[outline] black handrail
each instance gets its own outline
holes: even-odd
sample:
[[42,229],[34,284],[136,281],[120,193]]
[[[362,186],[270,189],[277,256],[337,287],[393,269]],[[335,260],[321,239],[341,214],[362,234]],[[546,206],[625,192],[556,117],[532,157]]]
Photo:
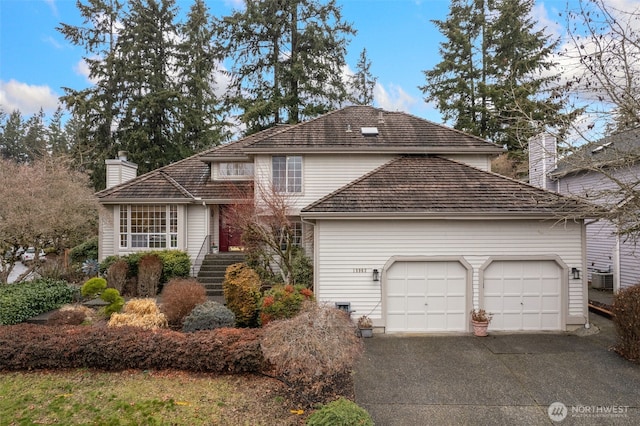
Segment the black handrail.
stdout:
[[213,235],[207,235],[204,240],[200,250],[195,260],[191,269],[191,276],[195,278],[198,274],[203,262],[206,255],[211,252],[211,241],[213,241]]

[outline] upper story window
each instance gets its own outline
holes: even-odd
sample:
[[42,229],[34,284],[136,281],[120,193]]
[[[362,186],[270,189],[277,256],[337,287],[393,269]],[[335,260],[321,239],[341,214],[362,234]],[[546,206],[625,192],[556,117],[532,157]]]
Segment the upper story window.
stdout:
[[232,162],[230,163],[219,163],[219,177],[222,178],[232,179],[235,178],[250,178],[254,176],[254,167],[253,163],[245,162]]
[[278,192],[297,193],[302,192],[302,156],[274,156],[272,159],[272,173],[274,189]]

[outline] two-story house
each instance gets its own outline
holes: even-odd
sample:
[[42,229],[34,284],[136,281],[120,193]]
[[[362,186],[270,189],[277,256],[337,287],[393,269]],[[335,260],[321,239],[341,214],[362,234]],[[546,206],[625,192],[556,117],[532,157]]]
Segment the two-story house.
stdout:
[[188,158],[118,184],[118,177],[132,177],[135,166],[123,159],[107,160],[111,187],[96,194],[105,208],[100,224],[100,257],[166,247],[188,251],[194,261],[210,241],[223,252],[242,248],[237,234],[227,222],[229,207],[243,200],[238,194],[253,191],[257,200],[265,187],[287,194],[291,202],[291,216],[299,225],[300,235],[310,235],[304,246],[314,265],[314,291],[319,301],[347,305],[359,315],[370,315],[376,326],[390,332],[468,331],[470,311],[481,306],[494,314],[492,330],[562,330],[588,322],[585,268],[585,229],[582,217],[585,206],[577,201],[490,172],[491,159],[503,150],[481,139],[410,115],[364,106],[349,106],[301,124],[278,126]]
[[[565,195],[587,199],[592,203],[613,211],[617,205],[626,203],[640,181],[640,129],[632,129],[606,137],[597,142],[585,144],[570,154],[558,158],[556,138],[543,134],[532,139],[529,144],[529,171],[530,181],[533,185]],[[640,249],[634,236],[621,233],[618,225],[610,220],[595,217],[587,221],[587,272],[593,288],[618,290],[640,283]]]

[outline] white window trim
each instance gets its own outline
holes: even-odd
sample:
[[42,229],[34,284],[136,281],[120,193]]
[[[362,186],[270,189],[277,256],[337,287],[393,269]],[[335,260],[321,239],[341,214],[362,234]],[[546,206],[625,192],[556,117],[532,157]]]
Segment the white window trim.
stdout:
[[[302,194],[304,191],[304,170],[303,157],[300,155],[273,155],[271,158],[271,179],[274,190],[279,193],[292,194]],[[295,158],[300,158],[300,186],[299,190],[295,191],[290,189],[290,183],[288,175],[289,171],[289,160]],[[278,188],[275,181],[274,172],[274,158],[285,158],[285,171],[284,169],[285,177],[284,181],[285,185],[284,190]]]
[[[179,221],[178,206],[174,204],[161,205],[161,204],[150,205],[140,204],[134,204],[132,205],[120,205],[118,220],[118,245],[121,250],[140,251],[158,249],[178,249],[178,239]],[[148,208],[147,212],[157,212],[164,213],[164,217],[165,227],[164,232],[132,232],[132,206],[140,207],[144,206]],[[146,245],[142,246],[133,246],[133,236],[146,236]],[[160,241],[164,242],[164,246],[152,246],[150,243],[153,237],[160,237]],[[149,216],[145,219],[149,221]]]

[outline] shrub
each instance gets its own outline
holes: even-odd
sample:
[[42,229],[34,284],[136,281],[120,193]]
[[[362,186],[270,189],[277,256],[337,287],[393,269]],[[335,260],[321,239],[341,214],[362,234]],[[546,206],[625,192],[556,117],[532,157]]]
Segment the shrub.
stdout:
[[187,334],[164,329],[152,331],[134,327],[85,327],[21,324],[0,328],[0,365],[3,370],[57,369],[76,368],[93,368],[109,370],[141,369],[174,369],[198,372],[225,373],[258,372],[264,363],[259,344],[259,329],[227,329],[204,331]]
[[261,301],[260,310],[260,319],[263,326],[274,320],[281,319],[291,318],[298,313],[304,301],[314,301],[313,292],[304,286],[300,285],[278,285],[266,291]]
[[122,313],[114,313],[111,317],[108,323],[108,327],[113,327],[130,326],[153,330],[167,327],[167,319],[165,315],[161,313],[154,299],[147,298],[145,299],[132,299],[125,304]]
[[293,254],[292,265],[293,282],[299,285],[303,285],[309,288],[313,283],[313,267],[310,259],[305,254],[303,248],[297,247]]
[[100,297],[104,301],[109,304],[103,308],[103,312],[108,318],[112,314],[118,312],[123,308],[124,304],[124,299],[116,289],[110,288],[106,288],[102,293]]
[[86,318],[86,314],[79,310],[57,310],[50,314],[47,320],[47,325],[80,325],[84,322]]
[[346,377],[363,350],[363,342],[356,335],[356,327],[347,315],[341,310],[325,305],[318,305],[314,302],[306,302],[300,312],[293,318],[271,322],[263,330],[261,345],[265,359],[271,363],[274,374],[283,378],[293,385],[298,392],[308,398],[322,398],[326,388],[331,388]]
[[640,360],[640,284],[625,289],[621,289],[614,299],[612,310],[614,315],[613,319],[618,337],[618,342],[614,349],[627,359],[638,362]]
[[373,420],[367,411],[355,403],[344,398],[340,398],[337,400],[333,401],[314,412],[307,418],[306,425],[311,426],[354,426],[358,425],[367,426],[374,426]]
[[190,272],[191,264],[188,253],[178,250],[164,250],[160,251],[136,252],[122,257],[114,256],[110,256],[104,259],[100,264],[100,272],[105,273],[111,265],[120,259],[124,260],[128,263],[129,269],[128,274],[128,278],[138,277],[139,273],[139,263],[142,257],[151,254],[157,256],[161,259],[163,266],[160,282],[164,283],[175,277],[188,277]]
[[260,288],[261,284],[258,274],[244,263],[238,263],[229,266],[226,271],[225,278],[223,282],[223,288],[226,306],[235,314],[237,325],[241,327],[254,327],[258,325],[259,302],[261,295]]
[[183,332],[192,332],[200,330],[209,330],[218,328],[231,327],[235,326],[235,316],[232,311],[231,311],[220,303],[213,301],[209,301],[196,306],[184,320],[183,327]]
[[83,262],[88,259],[98,259],[98,238],[97,236],[90,239],[85,242],[74,247],[69,251],[69,257],[71,262],[79,264]]
[[33,281],[3,286],[0,286],[0,325],[7,325],[16,324],[38,315],[58,308],[64,304],[72,302],[75,294],[76,290],[65,282],[61,281],[46,279],[41,279]]
[[108,284],[111,287],[117,290],[122,294],[124,290],[126,285],[128,271],[129,269],[128,263],[125,260],[119,259],[108,267],[106,275]]
[[81,293],[83,297],[92,298],[97,296],[101,294],[107,287],[107,282],[104,278],[98,277],[94,277],[86,281],[81,288]]
[[155,255],[149,254],[141,257],[138,267],[138,296],[144,297],[153,296],[157,294],[163,267],[161,259]]
[[161,308],[171,326],[181,327],[184,319],[196,306],[203,303],[207,300],[205,287],[203,286],[194,279],[173,278],[163,289],[161,295]]
[[164,250],[162,251],[154,252],[154,254],[158,255],[162,261],[163,267],[161,282],[165,283],[174,278],[182,278],[189,277],[191,266],[191,261],[188,253],[178,250]]

